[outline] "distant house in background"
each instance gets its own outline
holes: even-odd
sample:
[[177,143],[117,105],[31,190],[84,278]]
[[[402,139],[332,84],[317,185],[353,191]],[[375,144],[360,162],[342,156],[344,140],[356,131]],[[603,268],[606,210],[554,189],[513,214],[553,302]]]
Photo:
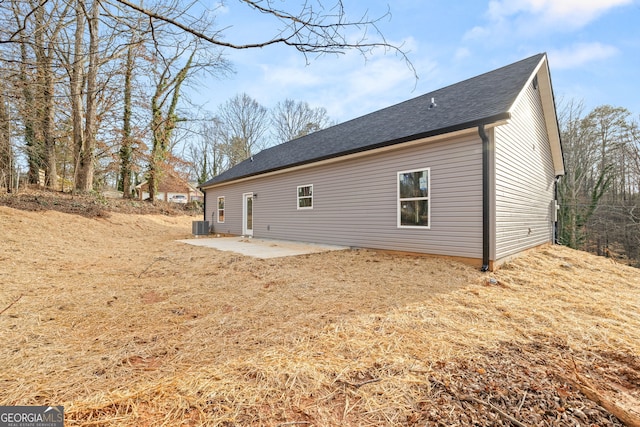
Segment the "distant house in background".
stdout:
[[[203,193],[197,187],[197,183],[191,183],[184,180],[172,172],[165,172],[157,186],[156,199],[170,202],[181,203],[185,203],[197,200],[203,200]],[[140,200],[145,200],[149,198],[149,183],[145,181],[136,186],[137,193]]]
[[555,240],[556,203],[555,190],[557,179],[565,173],[549,69],[546,54],[540,54],[410,100],[265,150],[201,185],[205,195],[205,220],[212,221],[213,229],[223,233],[457,257],[490,271],[518,252]]

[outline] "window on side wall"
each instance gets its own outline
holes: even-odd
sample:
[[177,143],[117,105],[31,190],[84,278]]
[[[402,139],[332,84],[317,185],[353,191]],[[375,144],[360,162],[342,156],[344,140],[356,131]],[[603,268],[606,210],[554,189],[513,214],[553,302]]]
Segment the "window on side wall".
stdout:
[[306,185],[302,186],[297,186],[297,209],[313,209],[313,185]]
[[220,223],[224,223],[225,211],[225,198],[226,197],[222,196],[217,198],[217,222]]
[[399,228],[421,228],[426,229],[430,228],[430,168],[421,169],[399,172],[397,180],[398,190],[397,220]]

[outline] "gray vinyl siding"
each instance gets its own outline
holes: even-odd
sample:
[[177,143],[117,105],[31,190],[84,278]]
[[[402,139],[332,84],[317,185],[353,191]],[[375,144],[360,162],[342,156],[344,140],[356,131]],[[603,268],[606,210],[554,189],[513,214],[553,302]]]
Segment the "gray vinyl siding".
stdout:
[[495,128],[495,179],[496,183],[495,228],[495,261],[527,249],[553,240],[554,170],[550,146],[539,92],[530,84],[512,111],[512,118],[508,124]]
[[[225,224],[219,224],[214,220],[214,230],[222,233],[242,234],[242,194],[249,192],[257,194],[254,204],[254,236],[258,237],[434,254],[478,258],[482,257],[482,161],[481,142],[475,131],[468,136],[449,140],[431,141],[331,163],[220,186],[207,190],[207,219],[215,213],[215,201],[218,196],[225,196]],[[407,229],[397,227],[397,172],[430,167],[430,190],[431,216],[430,229]],[[301,185],[313,185],[313,209],[297,210],[296,188]]]

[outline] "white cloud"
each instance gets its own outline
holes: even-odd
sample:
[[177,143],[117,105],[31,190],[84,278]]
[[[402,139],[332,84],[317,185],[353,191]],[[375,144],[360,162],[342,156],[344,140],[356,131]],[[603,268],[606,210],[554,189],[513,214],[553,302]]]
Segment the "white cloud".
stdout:
[[542,22],[550,25],[557,24],[568,25],[573,28],[579,28],[589,23],[612,8],[629,4],[634,0],[494,0],[490,2],[488,15],[493,19],[501,19],[505,17],[510,17],[522,13],[530,14],[539,17]]
[[207,9],[213,12],[217,15],[225,14],[229,13],[229,7],[226,5],[221,1],[217,1],[213,2],[212,6],[208,8]]
[[572,47],[559,50],[553,50],[549,52],[549,60],[552,67],[556,69],[567,69],[579,67],[590,62],[604,60],[616,55],[619,51],[616,47],[596,42],[594,43],[582,43],[574,45]]
[[471,54],[470,50],[468,48],[464,47],[459,47],[456,51],[454,56],[455,60],[461,60],[466,58],[470,56]]
[[[412,91],[416,86],[416,77],[400,55],[378,49],[366,56],[355,50],[351,50],[342,55],[328,55],[317,58],[310,57],[308,65],[300,54],[283,48],[260,52],[239,60],[240,56],[234,56],[238,76],[243,83],[241,90],[249,94],[264,105],[270,107],[287,98],[307,102],[314,107],[325,107],[332,118],[341,122],[418,95]],[[433,60],[415,60],[420,47],[414,38],[408,38],[400,42],[390,42],[395,45],[403,45],[404,50],[410,50],[414,66],[421,79],[428,79],[435,68]]]
[[491,0],[486,15],[490,22],[486,27],[479,26],[472,29],[465,34],[465,39],[478,39],[485,38],[490,34],[504,37],[506,34],[515,33],[530,35],[535,35],[544,30],[559,31],[568,31],[581,28],[598,18],[613,8],[631,4],[634,0]]
[[488,28],[480,26],[475,26],[470,30],[466,32],[463,38],[465,40],[484,39],[489,33],[489,32]]
[[320,76],[314,73],[313,69],[309,66],[299,63],[297,64],[278,65],[274,66],[271,64],[261,64],[260,67],[264,76],[264,81],[271,85],[286,87],[303,88],[318,85],[321,81]]

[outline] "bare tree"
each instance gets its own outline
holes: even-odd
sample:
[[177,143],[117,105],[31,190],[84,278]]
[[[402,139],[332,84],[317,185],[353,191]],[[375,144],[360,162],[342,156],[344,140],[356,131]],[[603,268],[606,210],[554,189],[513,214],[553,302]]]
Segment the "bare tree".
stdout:
[[235,96],[219,107],[219,116],[203,124],[197,138],[192,138],[187,148],[186,156],[191,166],[190,174],[202,183],[267,147],[270,143],[266,136],[273,133],[275,142],[284,142],[321,129],[331,124],[324,108],[312,108],[305,102],[298,102],[288,99],[278,103],[274,109],[270,111],[244,93]]
[[378,27],[379,22],[391,16],[389,11],[377,18],[371,18],[366,14],[359,19],[349,20],[342,0],[338,0],[331,6],[321,1],[313,2],[306,1],[297,6],[287,7],[284,2],[280,4],[271,0],[237,0],[257,13],[272,19],[275,26],[272,34],[260,34],[254,42],[246,43],[236,43],[224,40],[222,31],[211,31],[202,24],[202,17],[191,18],[192,14],[188,13],[189,9],[194,6],[195,2],[179,10],[171,9],[160,12],[146,8],[140,4],[127,0],[115,0],[116,2],[126,6],[148,17],[152,21],[164,22],[209,43],[223,48],[240,49],[260,48],[280,44],[292,47],[305,55],[312,54],[333,54],[355,49],[366,54],[377,48],[396,53],[402,57],[415,74],[415,69],[402,49],[387,42],[384,36]]
[[132,84],[135,61],[134,55],[136,44],[133,40],[132,43],[128,46],[124,74],[124,83],[123,94],[124,98],[123,115],[122,143],[119,151],[120,163],[120,175],[119,180],[122,186],[123,198],[132,198],[132,170],[133,144],[134,146],[132,131]]
[[[242,4],[259,14],[271,19],[274,24],[272,33],[258,35],[255,41],[247,43],[237,43],[225,40],[223,32],[211,29],[204,21],[202,14],[195,11],[201,5],[197,2],[174,4],[170,7],[152,8],[145,7],[141,3],[128,0],[110,0],[110,4],[123,6],[148,18],[151,24],[165,22],[181,32],[187,33],[201,40],[223,48],[240,49],[260,48],[279,44],[291,46],[305,55],[312,54],[343,53],[348,50],[356,49],[365,54],[377,48],[382,48],[400,55],[412,70],[414,69],[401,47],[395,46],[387,42],[378,26],[381,21],[390,17],[390,10],[378,17],[372,18],[365,14],[354,20],[349,19],[342,0],[338,0],[332,5],[328,5],[321,1],[313,2],[303,2],[296,6],[281,5],[271,0],[237,0]],[[27,25],[18,25],[15,31],[4,34],[0,43],[13,43],[19,41],[20,35]],[[32,11],[38,7],[32,2],[31,7]]]
[[625,255],[628,259],[637,261],[640,257],[640,187],[640,168],[636,167],[638,148],[637,123],[629,120],[630,114],[626,109],[605,105],[597,107],[584,116],[582,106],[571,101],[561,112],[559,119],[563,143],[565,166],[567,173],[557,185],[561,204],[559,237],[561,242],[571,247],[589,250],[601,255],[610,256]]
[[32,183],[38,182],[40,168],[45,170],[46,184],[54,189],[57,185],[56,136],[55,115],[56,107],[55,94],[55,85],[58,78],[54,63],[60,31],[66,26],[65,18],[70,10],[69,4],[60,1],[40,2],[33,0],[26,2],[20,2],[13,0],[10,5],[14,23],[20,30],[12,34],[21,48],[18,73],[22,96],[19,106],[20,115],[24,124],[24,133],[29,164],[29,178]]
[[221,122],[223,135],[230,167],[250,157],[268,146],[268,142],[264,137],[267,132],[269,123],[268,118],[268,110],[244,92],[235,96],[221,106],[219,112],[219,118]]
[[195,49],[190,55],[186,63],[175,76],[171,75],[171,67],[180,57],[183,52],[179,53],[164,64],[160,71],[151,102],[152,122],[151,121],[152,141],[148,176],[149,190],[149,197],[151,201],[155,201],[157,185],[162,173],[162,167],[168,153],[170,140],[177,123],[180,119],[176,113],[178,101],[181,94],[180,90],[192,66]]
[[[157,186],[167,157],[171,150],[171,143],[177,124],[187,119],[178,115],[178,108],[183,86],[188,80],[199,73],[205,73],[211,76],[227,73],[228,63],[222,57],[220,52],[202,44],[199,40],[187,37],[178,43],[174,37],[172,41],[172,46],[159,47],[157,43],[154,53],[154,59],[151,64],[154,77],[154,92],[151,99],[151,126],[152,140],[148,176],[150,199],[154,201]],[[156,38],[158,33],[156,28]]]
[[307,102],[297,101],[287,99],[276,104],[271,113],[271,119],[275,140],[278,142],[284,142],[295,139],[330,126],[332,123],[325,108],[320,107],[316,108],[311,108]]
[[628,127],[627,119],[629,118],[630,112],[624,108],[607,105],[603,105],[593,109],[584,119],[583,127],[588,131],[588,138],[598,144],[599,154],[599,170],[601,171],[608,167],[614,167],[616,170],[612,177],[611,196],[617,198],[618,194],[624,192],[625,183],[624,181],[625,155],[626,150]]
[[190,175],[196,179],[199,184],[203,183],[217,175],[226,169],[227,158],[224,150],[225,146],[223,136],[221,129],[221,122],[217,117],[202,123],[197,136],[191,140],[187,146],[186,157],[190,165]]
[[[82,141],[76,141],[76,166],[75,189],[84,192],[90,191],[93,187],[93,180],[95,167],[94,163],[95,159],[95,138],[98,130],[96,120],[98,83],[97,85],[99,62],[99,44],[100,36],[99,32],[100,14],[100,0],[93,0],[91,6],[90,13],[88,18],[89,40],[88,65],[87,72],[85,77],[86,83],[85,108],[84,115],[84,129]],[[82,125],[78,123],[74,123],[74,127]]]
[[[217,73],[228,65],[221,56],[225,49],[248,49],[279,45],[290,46],[305,55],[339,54],[354,49],[366,54],[375,49],[384,49],[398,54],[413,68],[401,48],[388,43],[378,29],[378,22],[390,14],[371,19],[366,14],[355,20],[350,20],[341,0],[331,4],[321,0],[294,5],[266,0],[238,0],[239,4],[266,18],[272,25],[248,44],[226,39],[224,29],[217,27],[208,17],[215,15],[215,10],[204,10],[197,1],[188,3],[166,0],[149,4],[131,0],[8,0],[0,3],[0,59],[13,73],[10,82],[16,96],[11,100],[19,119],[17,123],[29,164],[31,182],[37,182],[41,168],[45,170],[47,185],[57,189],[59,170],[65,178],[72,174],[74,191],[90,191],[106,171],[119,176],[119,182],[131,182],[131,121],[150,123],[149,138],[139,143],[142,148],[148,142],[151,170],[156,170],[175,139],[177,125],[180,121],[181,88],[203,71]],[[217,159],[215,168],[224,168],[227,161],[234,163],[264,147],[267,142],[263,131],[245,129],[226,133],[227,155]],[[321,115],[296,129],[296,136],[323,126]],[[144,88],[149,91],[144,104],[129,100],[130,88]],[[197,53],[192,57],[192,49],[184,50],[174,62],[169,47],[197,45]],[[132,54],[129,45],[138,42],[145,47],[141,56]],[[155,80],[168,65],[172,69],[165,79]],[[185,77],[176,79],[189,61]],[[120,163],[114,168],[114,158]],[[122,94],[115,100],[114,93]]]
[[636,194],[640,194],[640,123],[636,120],[632,122],[629,128],[629,135],[630,141],[628,147],[630,168],[629,166],[631,177],[629,181],[630,185],[630,192],[634,192]]
[[565,168],[567,172],[560,182],[558,187],[559,197],[561,201],[560,218],[560,241],[572,248],[578,248],[584,243],[586,236],[585,226],[594,213],[602,197],[610,185],[611,179],[611,167],[602,160],[602,143],[595,138],[596,132],[592,121],[584,117],[582,104],[572,100],[562,110],[559,118],[563,144]]
[[[37,80],[40,86],[38,108],[38,118],[40,122],[41,138],[44,145],[45,155],[46,185],[53,188],[56,188],[57,175],[55,153],[54,124],[55,105],[54,100],[54,88],[53,53],[54,46],[60,27],[54,27],[50,33],[45,21],[45,8],[41,6],[35,9],[34,16],[36,20],[36,27],[34,33],[34,46],[37,68]],[[45,43],[45,32],[48,37]]]
[[[80,154],[83,150],[85,143],[83,129],[84,103],[83,98],[84,76],[84,62],[85,58],[84,47],[84,37],[86,17],[84,5],[79,0],[75,5],[75,30],[73,40],[73,51],[67,59],[70,89],[72,139],[74,148],[74,175],[77,177],[80,160]],[[74,178],[74,190],[76,187],[76,181]]]
[[582,122],[584,108],[582,104],[571,100],[562,110],[559,117],[564,151],[564,158],[566,173],[558,187],[559,197],[561,201],[560,214],[560,242],[572,248],[576,248],[584,241],[584,234],[583,229],[586,222],[585,214],[582,212],[588,191],[587,187],[593,164],[596,159],[596,150],[586,137]]

